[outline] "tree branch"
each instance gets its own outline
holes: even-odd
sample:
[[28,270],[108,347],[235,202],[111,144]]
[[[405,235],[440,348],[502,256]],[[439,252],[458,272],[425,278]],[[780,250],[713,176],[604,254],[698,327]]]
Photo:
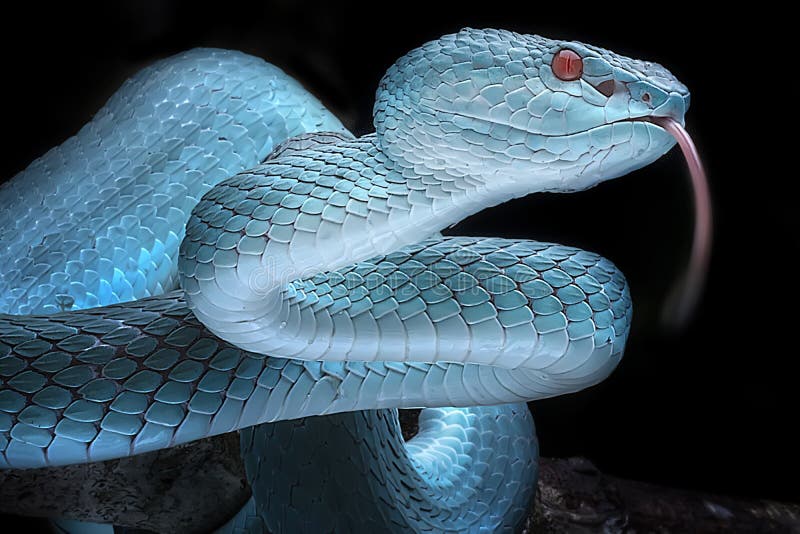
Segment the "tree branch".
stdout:
[[622,479],[601,473],[587,460],[582,458],[556,459],[543,458],[540,463],[539,484],[534,508],[523,533],[558,532],[588,533],[603,532],[668,532],[737,533],[768,532],[793,533],[800,532],[800,505],[779,503],[761,500],[749,500],[665,487],[647,483]]
[[[169,449],[118,460],[57,468],[0,471],[0,513],[41,517],[64,517],[86,521],[110,523],[128,528],[162,532],[207,532],[222,524],[241,508],[250,495],[239,453],[238,434],[231,433]],[[600,473],[587,459],[544,459],[540,460],[539,488],[523,533],[592,532],[777,532],[800,533],[800,505],[742,499],[663,487],[647,483],[622,479]],[[416,411],[400,412],[404,433],[408,438],[416,432]]]
[[131,528],[160,532],[200,533],[210,531],[223,524],[244,505],[250,494],[239,452],[239,433],[229,433],[171,448],[121,459],[60,467],[23,470],[0,470],[0,513],[39,517],[60,517],[92,522],[110,523]]

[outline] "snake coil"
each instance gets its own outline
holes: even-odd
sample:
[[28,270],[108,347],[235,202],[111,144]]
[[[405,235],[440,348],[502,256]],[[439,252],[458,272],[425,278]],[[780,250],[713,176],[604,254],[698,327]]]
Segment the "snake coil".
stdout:
[[[239,52],[199,48],[156,63],[129,80],[78,134],[42,156],[0,189],[0,468],[29,468],[117,458],[239,429],[253,498],[224,531],[365,531],[469,532],[512,531],[521,523],[535,487],[537,447],[527,401],[581,390],[605,378],[620,361],[631,320],[631,300],[625,278],[607,259],[575,248],[519,239],[444,237],[438,232],[478,210],[533,192],[581,190],[650,163],[674,146],[673,138],[651,118],[682,121],[688,102],[688,90],[661,66],[621,56],[595,46],[503,31],[466,29],[423,45],[394,63],[379,85],[374,112],[376,132],[356,139],[315,98],[277,68]],[[405,444],[393,409],[424,406],[418,435]]]

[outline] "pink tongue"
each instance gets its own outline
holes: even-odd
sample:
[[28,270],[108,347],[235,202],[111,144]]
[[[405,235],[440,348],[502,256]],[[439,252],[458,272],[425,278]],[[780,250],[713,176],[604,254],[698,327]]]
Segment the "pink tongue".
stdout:
[[685,274],[673,290],[662,311],[662,319],[671,327],[682,327],[691,316],[704,285],[710,257],[712,236],[712,210],[709,189],[706,175],[696,148],[688,132],[675,120],[665,117],[650,117],[651,121],[663,128],[675,138],[681,149],[689,167],[694,195],[695,222],[691,255]]

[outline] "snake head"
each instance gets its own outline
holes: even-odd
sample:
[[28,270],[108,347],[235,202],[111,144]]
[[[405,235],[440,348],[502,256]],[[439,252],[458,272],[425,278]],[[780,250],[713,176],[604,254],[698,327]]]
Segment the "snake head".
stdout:
[[421,168],[444,180],[508,196],[520,196],[537,191],[567,192],[584,189],[647,165],[668,151],[675,143],[674,138],[652,120],[656,117],[668,117],[681,124],[690,100],[688,89],[663,67],[655,63],[628,58],[595,46],[498,30],[465,29],[426,44],[398,60],[385,75],[378,90],[374,112],[376,131],[384,149],[395,160],[412,164],[419,174]]

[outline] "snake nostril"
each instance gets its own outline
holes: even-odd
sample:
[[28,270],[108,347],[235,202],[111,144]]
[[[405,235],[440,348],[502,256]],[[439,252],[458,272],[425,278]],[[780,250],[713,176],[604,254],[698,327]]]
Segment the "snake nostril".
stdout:
[[614,80],[607,80],[600,83],[595,86],[596,90],[608,98],[611,97],[615,90],[615,84]]
[[649,92],[644,92],[641,98],[641,99],[644,103],[649,105],[651,103],[652,99],[652,98]]

